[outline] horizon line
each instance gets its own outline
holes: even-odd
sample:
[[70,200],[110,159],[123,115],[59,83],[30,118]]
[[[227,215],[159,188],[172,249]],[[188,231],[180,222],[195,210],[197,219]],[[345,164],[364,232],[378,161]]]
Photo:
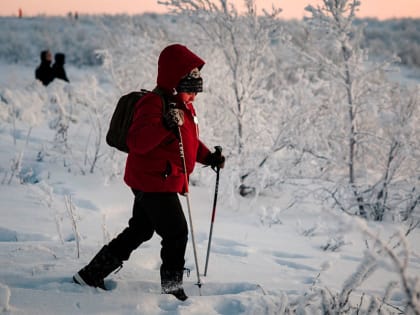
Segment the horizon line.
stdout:
[[[0,13],[0,18],[15,18],[20,19],[42,17],[64,17],[62,18],[73,16],[77,13],[78,16],[130,16],[153,15],[178,15],[177,13],[167,12],[161,12],[149,11],[132,13],[122,12],[117,12],[109,13],[105,12],[101,13],[92,13],[80,12],[76,10],[74,11],[70,11],[66,13],[59,13],[55,14],[47,13],[41,13],[24,15],[20,17],[16,14],[8,14],[10,15]],[[357,16],[357,13],[355,17],[357,19],[367,19],[383,21],[392,20],[404,20],[408,19],[415,20],[419,20],[420,16],[418,17],[408,16],[404,16],[386,17],[382,18],[375,16],[370,16],[366,15],[362,16]],[[295,17],[282,17],[281,12],[277,18],[281,20],[298,20],[298,21],[310,18],[310,16],[302,16],[301,18]]]

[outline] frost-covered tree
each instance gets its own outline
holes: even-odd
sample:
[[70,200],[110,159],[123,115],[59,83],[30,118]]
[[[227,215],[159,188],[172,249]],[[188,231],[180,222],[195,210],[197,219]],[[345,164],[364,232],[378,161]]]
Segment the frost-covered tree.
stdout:
[[[311,160],[334,185],[330,191],[336,205],[343,210],[376,220],[381,220],[388,216],[398,219],[403,213],[419,211],[418,140],[420,136],[418,128],[419,106],[418,90],[409,91],[400,86],[390,83],[385,74],[389,68],[387,63],[378,64],[369,60],[367,51],[362,48],[363,27],[354,23],[355,18],[360,2],[356,0],[324,0],[322,6],[315,8],[311,6],[307,8],[313,15],[307,22],[309,35],[306,43],[312,50],[304,50],[305,57],[311,64],[311,70],[316,70],[317,79],[325,82],[312,104],[317,107],[317,115],[300,125],[306,130],[305,134],[311,141],[303,145],[300,149],[315,152]],[[307,106],[312,107],[309,100]]]

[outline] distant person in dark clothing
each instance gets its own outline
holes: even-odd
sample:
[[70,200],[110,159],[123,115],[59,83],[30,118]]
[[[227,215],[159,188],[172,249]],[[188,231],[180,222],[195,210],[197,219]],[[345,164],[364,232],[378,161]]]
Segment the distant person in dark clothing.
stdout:
[[55,56],[55,61],[52,67],[53,74],[54,78],[56,78],[69,82],[69,80],[67,77],[66,72],[64,68],[65,60],[65,54],[61,53],[56,53]]
[[52,56],[51,52],[49,50],[45,50],[41,52],[40,57],[41,61],[40,65],[36,68],[35,73],[35,78],[39,80],[46,86],[53,81],[54,77],[52,67],[51,69]]

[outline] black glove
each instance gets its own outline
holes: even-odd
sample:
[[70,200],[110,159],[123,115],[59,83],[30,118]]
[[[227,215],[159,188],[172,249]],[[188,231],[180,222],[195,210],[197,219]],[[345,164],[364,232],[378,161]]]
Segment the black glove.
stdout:
[[217,146],[215,151],[207,156],[206,161],[207,165],[210,165],[213,169],[218,168],[224,168],[225,161],[225,157],[222,154],[222,148],[218,146]]
[[163,123],[165,127],[169,130],[173,130],[175,128],[179,126],[182,126],[184,122],[184,114],[183,110],[175,108],[170,108],[163,116]]

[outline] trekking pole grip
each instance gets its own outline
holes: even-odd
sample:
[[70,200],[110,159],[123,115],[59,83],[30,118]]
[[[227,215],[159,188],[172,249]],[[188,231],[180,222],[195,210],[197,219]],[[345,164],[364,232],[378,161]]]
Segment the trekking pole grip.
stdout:
[[[216,146],[214,147],[215,149],[215,154],[219,156],[223,155],[222,154],[222,147],[220,146]],[[213,167],[213,171],[214,169],[218,174],[220,170],[220,166],[217,165],[215,168],[215,170]]]

